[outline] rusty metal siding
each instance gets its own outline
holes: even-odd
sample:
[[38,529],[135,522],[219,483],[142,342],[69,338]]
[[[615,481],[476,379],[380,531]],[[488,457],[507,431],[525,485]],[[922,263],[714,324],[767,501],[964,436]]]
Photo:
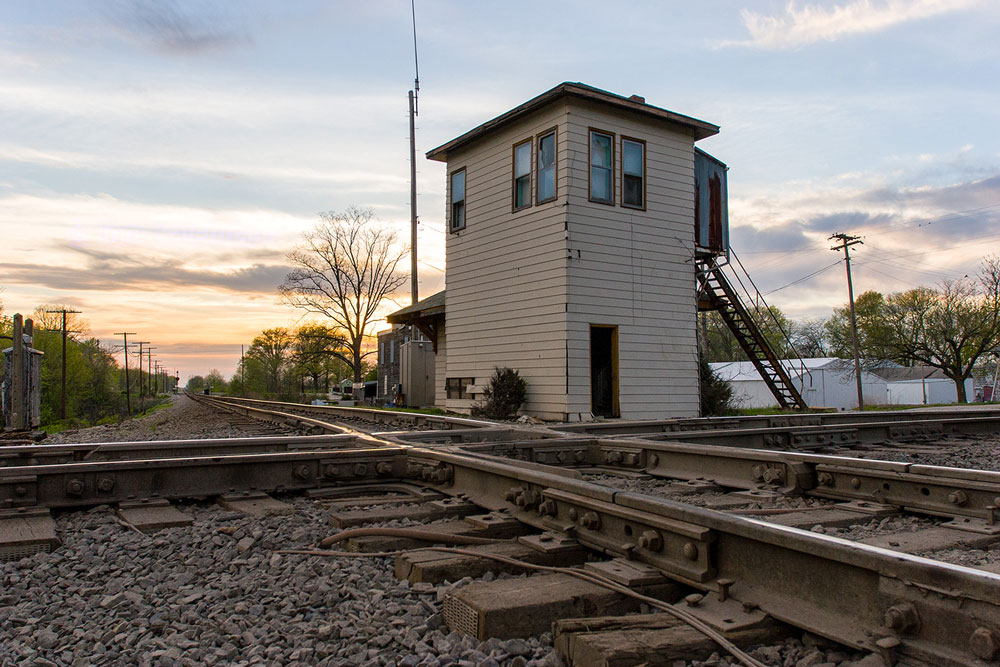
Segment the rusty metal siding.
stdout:
[[729,239],[727,177],[728,166],[703,151],[695,149],[695,238],[698,249],[721,254],[729,253]]

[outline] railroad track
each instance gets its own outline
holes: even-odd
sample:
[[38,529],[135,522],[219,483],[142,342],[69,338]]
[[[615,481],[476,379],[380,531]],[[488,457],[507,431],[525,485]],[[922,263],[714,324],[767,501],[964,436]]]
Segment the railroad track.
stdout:
[[[922,416],[917,421],[865,419],[856,423],[755,425],[674,420],[667,429],[594,434],[587,427],[521,428],[457,418],[362,413],[227,401],[227,406],[267,420],[293,420],[340,435],[107,445],[0,448],[0,495],[9,534],[15,524],[32,527],[6,546],[11,557],[54,545],[55,534],[44,532],[51,510],[114,503],[139,525],[156,526],[179,510],[169,503],[191,498],[218,498],[229,507],[260,508],[280,501],[262,494],[300,493],[332,506],[331,523],[344,530],[388,520],[439,521],[400,532],[378,527],[373,534],[341,533],[335,546],[351,553],[393,553],[395,574],[416,584],[507,571],[559,567],[524,584],[479,580],[444,597],[444,618],[449,627],[483,639],[556,629],[555,644],[575,664],[597,664],[645,646],[647,660],[705,657],[722,638],[741,646],[773,640],[794,628],[881,656],[888,664],[947,665],[995,665],[1000,654],[1000,575],[910,555],[968,545],[983,547],[1000,540],[1000,473],[804,453],[672,440],[679,427],[690,437],[712,434],[731,444],[737,430],[754,439],[793,437],[789,430],[818,427],[889,429],[917,437],[920,424],[951,433],[987,433],[996,416]],[[847,541],[817,531],[900,517],[920,517],[920,530],[903,535],[874,535],[867,544]],[[397,431],[371,433],[318,418],[322,415],[373,429],[390,423]],[[583,625],[569,618],[583,613],[574,604],[604,610]],[[611,615],[636,611],[644,603],[668,613],[615,618]],[[429,542],[459,543],[458,550],[445,553],[418,547]],[[703,628],[713,639],[690,635],[689,625]],[[398,432],[400,423],[432,430]],[[344,511],[346,505],[368,505],[367,510]],[[469,546],[478,539],[504,541]]]

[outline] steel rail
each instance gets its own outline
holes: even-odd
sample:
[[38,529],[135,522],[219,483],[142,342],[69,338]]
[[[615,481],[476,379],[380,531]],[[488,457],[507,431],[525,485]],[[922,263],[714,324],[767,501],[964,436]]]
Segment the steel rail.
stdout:
[[261,436],[234,438],[190,439],[162,441],[126,441],[103,443],[43,444],[0,446],[0,468],[48,463],[66,463],[80,461],[102,461],[132,459],[174,458],[234,454],[243,454],[358,447],[358,439],[349,433],[328,435],[298,436]]
[[890,505],[906,510],[946,517],[976,519],[955,523],[962,530],[1000,534],[1000,472],[855,458],[842,456],[632,439],[564,439],[456,446],[457,450],[543,464],[577,468],[587,466],[645,473],[656,477],[709,482],[724,487],[740,489],[764,489],[788,495],[806,495],[835,500]]
[[919,422],[958,418],[983,419],[1000,416],[1000,406],[989,408],[938,409],[924,408],[909,410],[815,413],[693,418],[682,418],[659,420],[590,422],[554,425],[549,428],[572,434],[610,437],[620,435],[636,435],[677,431],[718,430],[813,426],[851,426],[874,422]]
[[528,525],[569,535],[590,548],[656,568],[673,578],[731,601],[731,620],[756,607],[782,621],[857,648],[881,652],[892,665],[898,659],[939,667],[995,664],[1000,644],[1000,576],[808,532],[729,515],[524,468],[508,461],[447,451],[411,449],[407,454],[410,474],[427,469],[442,480],[430,487],[463,497],[479,506],[507,512]]
[[491,510],[503,510],[526,524],[570,536],[589,548],[656,568],[672,578],[730,600],[723,612],[733,620],[754,607],[789,623],[846,644],[934,666],[981,665],[996,658],[1000,637],[1000,576],[856,544],[823,535],[773,525],[605,487],[577,479],[578,473],[534,462],[510,462],[481,453],[395,446],[382,440],[382,447],[346,450],[39,465],[0,469],[0,508],[75,507],[152,497],[171,498],[206,497],[250,491],[297,491],[343,484],[413,481]]
[[627,434],[619,437],[658,441],[677,441],[772,449],[812,449],[824,447],[838,447],[894,441],[923,440],[950,435],[979,435],[1000,433],[1000,414],[982,417],[956,417],[928,420],[900,421],[871,421],[855,424],[795,426],[776,426],[764,428],[723,429],[707,431],[678,431],[655,434]]
[[367,408],[332,406],[322,406],[234,397],[219,397],[194,394],[186,394],[191,398],[203,402],[213,402],[217,404],[280,408],[291,409],[302,412],[328,416],[332,415],[347,419],[359,419],[378,423],[399,424],[415,426],[438,425],[442,428],[494,428],[498,426],[496,422],[467,418]]

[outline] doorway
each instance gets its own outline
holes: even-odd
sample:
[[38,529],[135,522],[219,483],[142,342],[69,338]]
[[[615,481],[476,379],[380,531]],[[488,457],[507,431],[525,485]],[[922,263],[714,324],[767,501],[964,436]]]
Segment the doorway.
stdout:
[[590,325],[590,344],[592,412],[595,416],[616,417],[620,416],[618,389],[618,326]]

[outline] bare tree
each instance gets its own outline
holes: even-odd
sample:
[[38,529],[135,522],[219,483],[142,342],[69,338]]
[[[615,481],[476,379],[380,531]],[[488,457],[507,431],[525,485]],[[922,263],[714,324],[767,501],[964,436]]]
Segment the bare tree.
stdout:
[[397,271],[397,265],[408,253],[408,248],[398,248],[396,234],[380,224],[370,208],[349,207],[344,213],[329,212],[321,214],[322,221],[310,232],[304,235],[304,244],[286,257],[293,267],[279,290],[284,302],[297,308],[327,317],[346,335],[347,362],[352,366],[356,386],[362,381],[364,358],[373,352],[364,348],[382,302],[394,294],[407,281],[407,274]]

